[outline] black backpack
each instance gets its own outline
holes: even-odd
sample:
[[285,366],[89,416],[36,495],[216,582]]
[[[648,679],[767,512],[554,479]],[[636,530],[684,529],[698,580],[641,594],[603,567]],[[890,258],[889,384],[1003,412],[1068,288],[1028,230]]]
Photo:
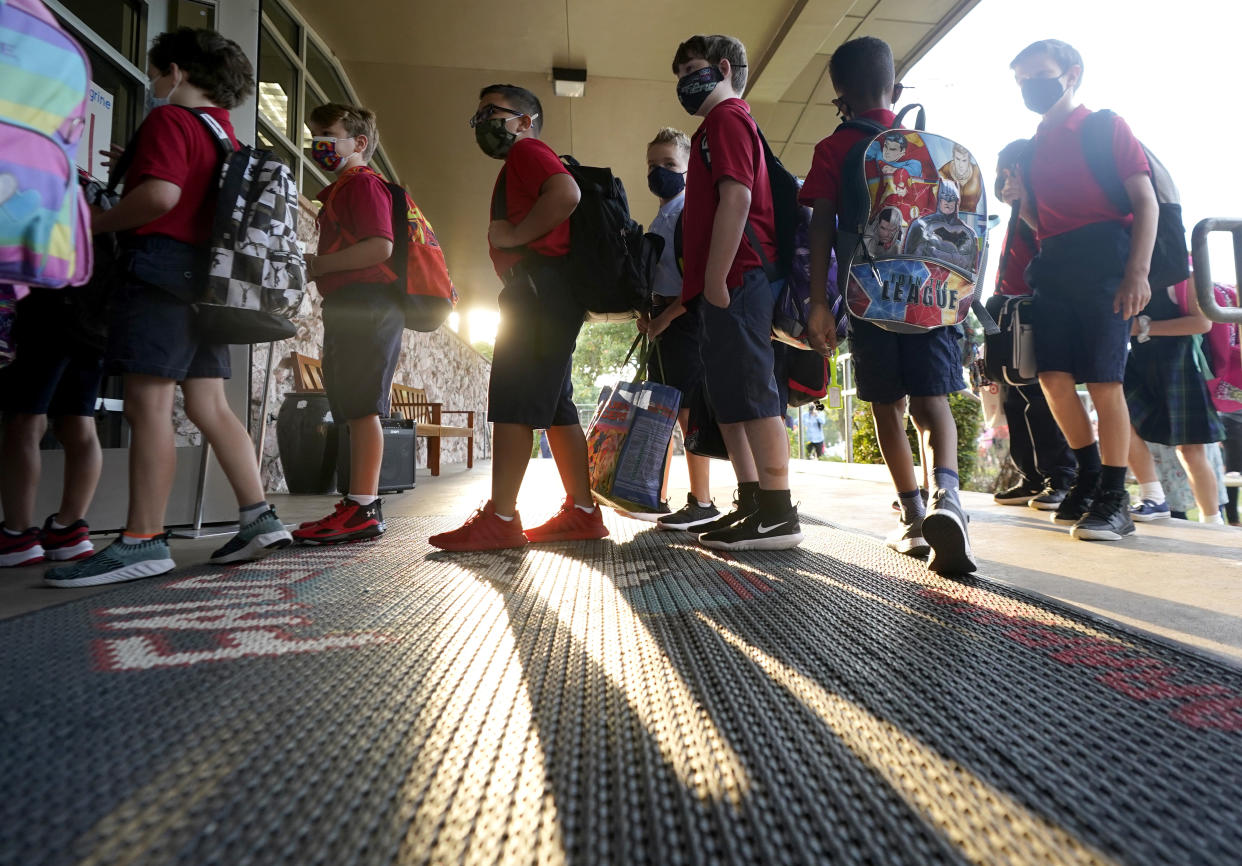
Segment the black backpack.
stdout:
[[[1179,194],[1169,172],[1155,155],[1143,144],[1143,149],[1150,166],[1152,181],[1158,204],[1158,222],[1148,281],[1154,291],[1178,284],[1189,277],[1188,252]],[[1115,113],[1106,109],[1094,112],[1084,120],[1082,130],[1085,157],[1089,170],[1117,209],[1124,214],[1132,213],[1132,207],[1117,168],[1113,152],[1114,124]]]
[[[649,256],[642,226],[631,218],[623,182],[608,167],[582,166],[573,156],[563,154],[560,158],[581,191],[580,201],[570,217],[570,248],[567,258],[573,295],[586,309],[585,320],[591,322],[619,321],[635,318],[648,298],[647,269],[642,264]],[[493,219],[504,219],[507,213],[505,176],[502,172],[493,203]]]

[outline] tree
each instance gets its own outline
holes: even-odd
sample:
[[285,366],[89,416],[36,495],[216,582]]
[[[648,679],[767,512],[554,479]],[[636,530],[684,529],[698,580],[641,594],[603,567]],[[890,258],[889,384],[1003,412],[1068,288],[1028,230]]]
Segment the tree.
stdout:
[[599,391],[596,381],[601,377],[618,378],[634,375],[634,362],[623,372],[624,359],[638,332],[633,321],[610,323],[589,323],[584,325],[578,338],[572,364],[572,379],[576,403],[594,403]]

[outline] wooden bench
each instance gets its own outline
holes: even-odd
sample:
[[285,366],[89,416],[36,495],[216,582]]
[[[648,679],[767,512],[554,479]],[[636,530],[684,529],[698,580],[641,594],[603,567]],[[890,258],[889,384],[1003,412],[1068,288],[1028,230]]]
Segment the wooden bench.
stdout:
[[[465,438],[467,442],[467,467],[473,467],[473,447],[475,416],[475,410],[445,410],[441,402],[428,401],[425,390],[394,383],[392,387],[390,413],[399,413],[403,419],[414,421],[416,435],[427,439],[427,463],[430,474],[437,477],[440,472],[441,438]],[[320,360],[294,352],[290,355],[294,367],[295,393],[324,393],[322,364]],[[444,415],[466,415],[466,426],[444,425],[442,421]]]

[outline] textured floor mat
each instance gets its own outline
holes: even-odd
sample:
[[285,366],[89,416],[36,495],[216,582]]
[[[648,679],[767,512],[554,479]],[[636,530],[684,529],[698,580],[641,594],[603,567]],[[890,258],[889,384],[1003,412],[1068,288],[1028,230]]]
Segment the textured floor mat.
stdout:
[[455,521],[395,519],[379,543],[282,551],[255,567],[182,571],[1,623],[0,744],[0,864],[44,864],[729,863],[990,864],[1013,863],[1237,864],[1242,845],[1242,674],[1232,668],[989,583],[944,581],[865,538],[806,522],[807,543],[795,552],[723,556],[698,548],[690,537],[610,516],[611,539],[484,554],[434,554],[424,539]]

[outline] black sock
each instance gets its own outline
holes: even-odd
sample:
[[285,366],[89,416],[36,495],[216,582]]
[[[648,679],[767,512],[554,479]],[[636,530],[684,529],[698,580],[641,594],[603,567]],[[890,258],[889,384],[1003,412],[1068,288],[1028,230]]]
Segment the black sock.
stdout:
[[1092,489],[1097,483],[1101,473],[1101,460],[1098,442],[1093,442],[1083,448],[1073,449],[1078,463],[1078,476],[1076,484]]
[[1124,490],[1126,472],[1127,466],[1113,466],[1103,465],[1101,469],[1099,490],[1103,493],[1106,492],[1120,492]]
[[778,517],[783,516],[793,509],[790,490],[758,490],[759,513],[769,517]]
[[738,505],[744,511],[753,511],[759,506],[759,499],[760,489],[758,480],[753,482],[739,482],[738,499]]

